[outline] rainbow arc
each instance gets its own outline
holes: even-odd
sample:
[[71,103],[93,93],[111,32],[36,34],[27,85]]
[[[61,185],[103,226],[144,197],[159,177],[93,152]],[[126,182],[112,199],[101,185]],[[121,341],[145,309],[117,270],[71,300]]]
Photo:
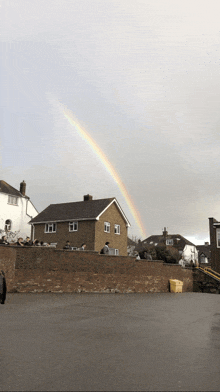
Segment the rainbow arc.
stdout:
[[133,216],[142,236],[145,238],[146,237],[144,225],[143,224],[139,213],[136,207],[123,182],[119,176],[115,169],[104,153],[98,145],[84,128],[80,125],[78,121],[75,117],[70,110],[66,109],[64,111],[64,115],[72,126],[76,129],[79,134],[87,143],[93,150],[99,158],[104,165],[106,169],[112,177],[117,184]]

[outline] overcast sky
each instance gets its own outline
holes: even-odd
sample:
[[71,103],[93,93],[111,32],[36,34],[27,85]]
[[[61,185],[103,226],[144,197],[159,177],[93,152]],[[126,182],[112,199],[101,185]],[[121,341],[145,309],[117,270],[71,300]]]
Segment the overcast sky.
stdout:
[[21,181],[26,180],[28,195],[39,212],[50,204],[82,200],[84,194],[90,193],[95,199],[115,196],[131,223],[130,235],[140,237],[140,230],[117,184],[106,169],[104,164],[64,116],[63,107],[68,108],[105,154],[118,173],[142,218],[147,236],[161,233],[164,226],[168,227],[168,233],[184,235],[198,244],[209,238],[208,217],[213,216],[220,221],[220,185],[219,174],[220,152],[219,112],[220,102],[220,26],[219,22],[220,0],[77,0],[8,0],[1,2],[0,15],[2,53],[1,68],[0,137],[1,179],[18,189]]

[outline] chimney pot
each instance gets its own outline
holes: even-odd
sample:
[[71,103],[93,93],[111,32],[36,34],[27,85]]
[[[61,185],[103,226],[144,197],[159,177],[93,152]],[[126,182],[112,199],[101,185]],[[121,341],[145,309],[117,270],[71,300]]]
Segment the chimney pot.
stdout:
[[167,232],[166,227],[164,227],[163,235],[165,238],[168,234],[168,230]]
[[88,201],[93,199],[93,196],[88,194],[86,195],[84,195],[84,201]]

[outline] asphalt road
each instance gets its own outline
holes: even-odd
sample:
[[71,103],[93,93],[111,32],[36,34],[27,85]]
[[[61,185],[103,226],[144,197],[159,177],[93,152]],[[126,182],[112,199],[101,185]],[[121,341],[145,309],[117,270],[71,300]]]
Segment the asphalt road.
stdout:
[[220,391],[220,296],[212,294],[189,293],[177,294],[9,294],[4,305],[0,305],[0,367],[1,371],[0,390],[5,391]]

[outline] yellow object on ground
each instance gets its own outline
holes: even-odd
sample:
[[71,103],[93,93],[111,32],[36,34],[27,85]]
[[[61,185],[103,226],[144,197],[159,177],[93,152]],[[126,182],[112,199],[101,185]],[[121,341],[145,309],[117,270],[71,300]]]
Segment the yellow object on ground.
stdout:
[[182,293],[182,290],[183,282],[175,279],[171,279],[169,280],[170,284],[170,292],[177,293]]

